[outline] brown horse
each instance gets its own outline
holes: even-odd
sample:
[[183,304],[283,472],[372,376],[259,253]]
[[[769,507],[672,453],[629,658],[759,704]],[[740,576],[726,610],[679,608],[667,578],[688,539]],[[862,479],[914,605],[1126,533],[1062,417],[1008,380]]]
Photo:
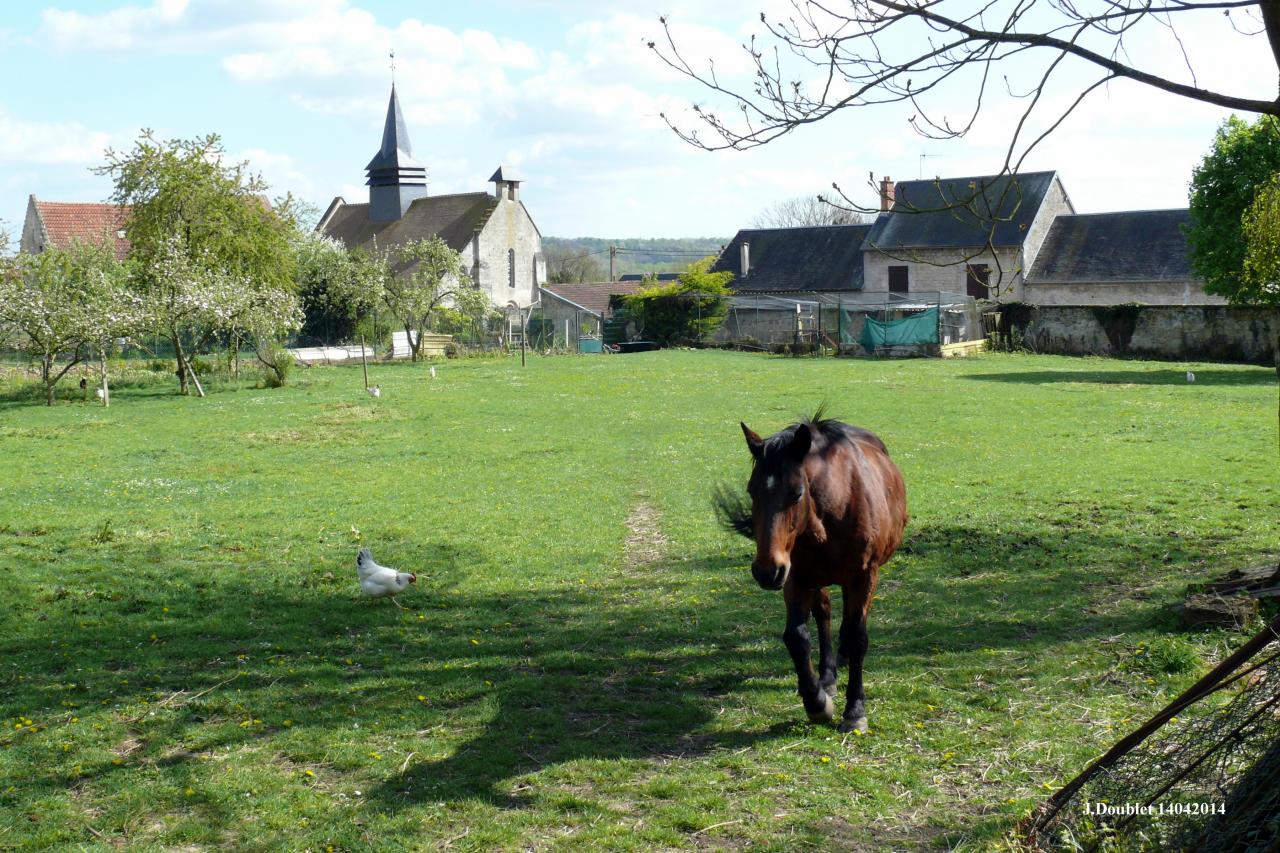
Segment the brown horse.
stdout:
[[[811,722],[832,721],[838,661],[832,649],[831,606],[826,587],[839,584],[843,594],[843,618],[839,634],[839,657],[849,663],[849,683],[840,731],[867,730],[862,668],[868,644],[867,618],[880,569],[899,547],[908,518],[904,480],[880,439],[868,431],[822,417],[821,409],[814,417],[794,424],[764,440],[744,424],[740,424],[755,463],[747,486],[751,506],[722,490],[716,497],[716,507],[727,526],[757,542],[751,574],[764,589],[782,589],[787,613],[783,640],[793,660],[798,677],[798,690]],[[819,672],[815,674],[810,657],[811,645],[807,625],[811,613],[816,619],[819,644]]]

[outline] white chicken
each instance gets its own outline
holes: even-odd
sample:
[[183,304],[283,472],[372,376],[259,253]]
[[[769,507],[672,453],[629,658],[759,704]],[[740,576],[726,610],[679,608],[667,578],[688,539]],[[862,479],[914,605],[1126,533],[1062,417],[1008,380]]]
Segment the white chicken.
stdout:
[[408,585],[417,582],[416,574],[399,572],[392,568],[381,566],[373,560],[370,549],[362,547],[357,556],[357,571],[361,589],[366,596],[377,598],[388,597],[398,607],[404,608],[396,601],[395,596],[406,589]]
[[375,385],[366,389],[368,394],[372,397],[379,398],[381,394],[380,386]]

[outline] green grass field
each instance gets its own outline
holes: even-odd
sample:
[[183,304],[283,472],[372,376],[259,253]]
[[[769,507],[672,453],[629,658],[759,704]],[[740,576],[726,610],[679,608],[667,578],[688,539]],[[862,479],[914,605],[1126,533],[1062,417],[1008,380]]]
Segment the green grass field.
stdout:
[[[1026,811],[1242,639],[1233,633],[1178,634],[1167,609],[1192,583],[1276,557],[1279,508],[1275,371],[1257,367],[1188,365],[1011,355],[956,361],[813,360],[717,352],[664,352],[631,356],[447,361],[433,382],[422,364],[373,367],[383,398],[364,395],[358,367],[299,371],[292,386],[270,391],[215,383],[208,399],[177,398],[170,383],[117,388],[110,410],[73,402],[46,409],[12,386],[0,389],[0,848],[418,850],[747,848],[773,850],[1000,846]],[[881,434],[907,478],[912,517],[905,546],[886,569],[872,619],[866,670],[871,732],[864,738],[806,724],[783,645],[781,594],[761,591],[749,577],[751,544],[717,529],[708,498],[715,480],[745,481],[749,461],[737,421],[769,434],[826,399],[832,414]],[[399,608],[359,598],[353,557],[364,544],[384,563],[420,574]]]

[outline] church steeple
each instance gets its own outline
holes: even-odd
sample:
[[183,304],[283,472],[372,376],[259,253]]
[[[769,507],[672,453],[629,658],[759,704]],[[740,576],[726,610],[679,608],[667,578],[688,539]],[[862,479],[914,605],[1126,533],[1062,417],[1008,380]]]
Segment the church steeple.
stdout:
[[366,166],[370,196],[369,217],[371,221],[387,221],[401,218],[413,200],[427,196],[426,168],[415,159],[393,82],[384,128],[381,147]]

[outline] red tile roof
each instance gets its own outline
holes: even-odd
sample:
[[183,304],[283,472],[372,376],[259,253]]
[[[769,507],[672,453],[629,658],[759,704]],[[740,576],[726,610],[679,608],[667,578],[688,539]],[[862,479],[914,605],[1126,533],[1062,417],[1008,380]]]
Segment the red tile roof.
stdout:
[[124,259],[130,245],[122,235],[129,208],[107,203],[66,203],[35,200],[35,205],[51,245],[58,248],[67,248],[73,240],[100,242],[105,238],[112,241],[117,258]]
[[635,293],[651,282],[637,281],[614,281],[612,282],[561,284],[543,284],[542,289],[587,310],[597,314],[609,314],[609,296],[616,294],[621,295]]

